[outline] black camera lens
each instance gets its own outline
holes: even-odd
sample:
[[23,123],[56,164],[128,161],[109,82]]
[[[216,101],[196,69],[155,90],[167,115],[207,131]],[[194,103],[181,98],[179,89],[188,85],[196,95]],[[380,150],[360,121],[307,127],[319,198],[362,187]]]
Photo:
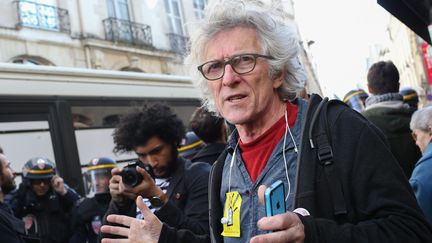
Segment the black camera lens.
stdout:
[[152,169],[150,165],[145,165],[139,161],[135,161],[135,162],[130,163],[126,166],[123,169],[121,174],[123,183],[127,186],[132,187],[134,187],[142,182],[143,178],[143,177],[140,173],[136,171],[136,166],[138,166],[146,170],[146,171],[154,180],[154,174]]

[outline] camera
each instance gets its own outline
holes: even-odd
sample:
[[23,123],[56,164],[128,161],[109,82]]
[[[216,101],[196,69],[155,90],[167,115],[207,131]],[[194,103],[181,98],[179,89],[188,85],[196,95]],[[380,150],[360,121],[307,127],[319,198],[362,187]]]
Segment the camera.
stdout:
[[137,161],[131,162],[126,165],[123,169],[121,173],[122,180],[125,185],[129,187],[134,187],[143,181],[143,176],[136,170],[136,166],[138,166],[144,169],[153,179],[155,178],[154,173],[151,166],[141,163],[138,159]]

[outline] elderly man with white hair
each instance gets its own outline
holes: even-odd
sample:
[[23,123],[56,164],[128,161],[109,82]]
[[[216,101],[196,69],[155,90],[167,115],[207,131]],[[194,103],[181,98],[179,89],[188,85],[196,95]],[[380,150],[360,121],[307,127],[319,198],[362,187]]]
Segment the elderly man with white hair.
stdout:
[[[191,53],[187,61],[194,69],[192,73],[202,92],[204,104],[209,111],[214,111],[236,127],[228,140],[227,149],[217,160],[210,175],[209,189],[210,233],[212,242],[236,243],[253,242],[380,242],[432,242],[431,231],[418,206],[409,184],[391,153],[382,134],[362,116],[341,103],[328,109],[327,126],[319,121],[318,125],[325,125],[331,144],[324,149],[332,148],[333,162],[327,161],[319,162],[316,148],[312,148],[308,135],[312,135],[311,139],[319,144],[320,140],[313,131],[315,110],[319,110],[320,97],[313,95],[309,102],[296,97],[297,91],[301,89],[305,80],[303,69],[298,59],[299,47],[296,30],[283,20],[278,9],[266,6],[259,1],[228,0],[215,2],[206,13],[206,18],[200,23],[191,39]],[[143,221],[112,216],[109,220],[131,227],[116,229],[124,235],[131,234],[129,242],[143,242],[153,235],[152,242],[165,242],[170,234],[172,242],[208,242],[208,239],[194,239],[192,235],[179,234],[180,230],[161,228],[154,229],[156,224],[145,216]],[[266,214],[265,206],[261,204],[265,188],[280,180],[285,187],[285,208],[280,208],[283,213],[272,216]]]
[[411,118],[410,127],[413,132],[412,134],[417,146],[419,147],[422,153],[422,156],[416,164],[411,177],[409,181],[413,189],[419,204],[430,224],[432,224],[432,179],[431,181],[432,173],[432,145],[431,141],[432,137],[432,105],[416,111]]

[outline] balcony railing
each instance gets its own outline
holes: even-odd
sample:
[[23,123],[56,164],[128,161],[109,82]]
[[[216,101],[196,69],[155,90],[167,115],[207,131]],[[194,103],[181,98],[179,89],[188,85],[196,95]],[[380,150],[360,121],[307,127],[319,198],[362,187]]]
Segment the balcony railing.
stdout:
[[110,41],[117,42],[125,43],[140,46],[147,46],[151,47],[153,46],[152,42],[152,38],[151,27],[147,25],[143,24],[135,23],[127,20],[123,20],[114,18],[108,18],[104,20],[103,19],[103,23],[105,31],[105,38]]
[[170,41],[171,49],[172,51],[183,55],[189,52],[189,38],[186,36],[181,35],[173,33],[168,33],[167,35]]
[[70,33],[70,21],[68,11],[51,5],[41,4],[26,0],[16,0],[17,5],[18,19],[19,21],[17,25],[19,27],[23,26],[28,27],[47,30],[65,32]]

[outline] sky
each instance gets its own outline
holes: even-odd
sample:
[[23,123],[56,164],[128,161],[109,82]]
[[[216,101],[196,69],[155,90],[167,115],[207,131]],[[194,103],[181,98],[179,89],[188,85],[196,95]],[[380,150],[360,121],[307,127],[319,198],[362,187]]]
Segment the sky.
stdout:
[[324,95],[334,98],[333,93],[342,99],[345,94],[350,90],[360,87],[366,89],[366,75],[367,71],[366,60],[369,55],[369,47],[375,44],[385,44],[388,40],[386,28],[390,14],[378,4],[376,0],[294,0],[295,18],[300,30],[301,37],[303,41],[313,40],[315,43],[311,46],[311,50],[316,66],[317,75],[321,85]]

